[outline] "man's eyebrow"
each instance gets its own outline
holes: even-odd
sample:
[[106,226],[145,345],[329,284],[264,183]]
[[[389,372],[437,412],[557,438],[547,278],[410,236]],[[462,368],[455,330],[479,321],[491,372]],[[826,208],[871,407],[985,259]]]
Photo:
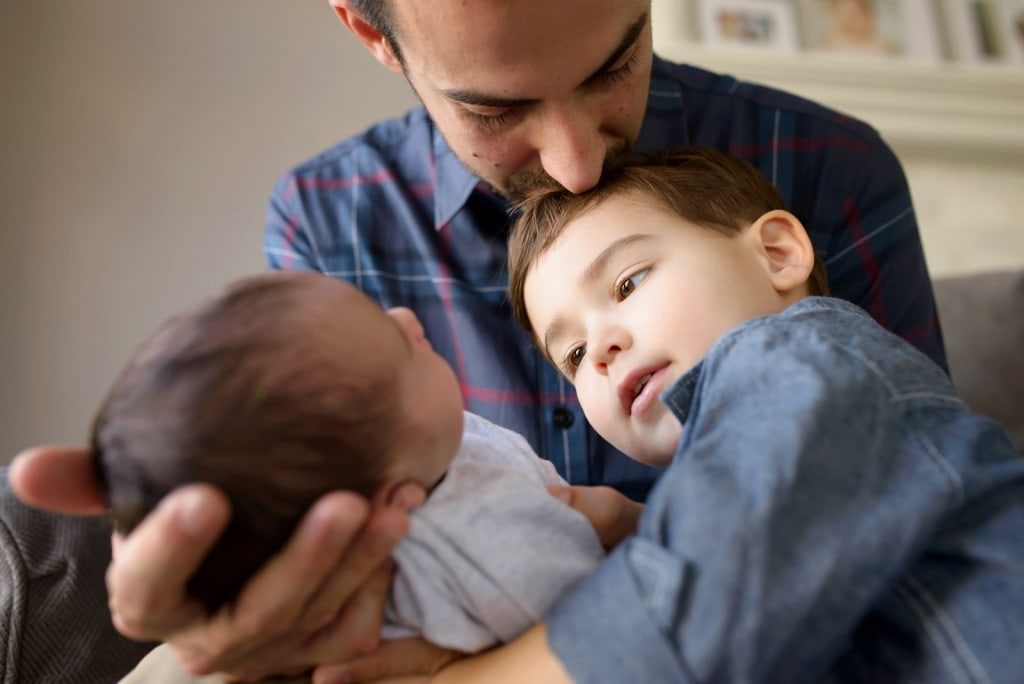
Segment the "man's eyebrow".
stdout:
[[[460,89],[447,89],[440,92],[448,99],[472,106],[478,106],[500,108],[511,108],[531,105],[540,101],[535,98],[505,98],[476,91]],[[601,66],[583,81],[582,86],[590,85],[611,69],[622,56],[637,40],[647,24],[649,11],[645,10],[636,20],[627,27],[619,44]]]
[[619,44],[611,54],[599,68],[584,80],[583,86],[589,85],[598,79],[612,68],[629,48],[635,44],[646,25],[648,20],[648,10],[646,10],[626,29]]
[[[638,243],[653,239],[653,235],[637,233],[620,238],[609,245],[598,254],[584,270],[578,282],[582,289],[586,284],[599,278],[606,268],[610,260],[620,251]],[[550,350],[551,341],[558,338],[566,324],[561,315],[556,315],[545,332],[543,340],[544,349],[549,359],[553,360]]]

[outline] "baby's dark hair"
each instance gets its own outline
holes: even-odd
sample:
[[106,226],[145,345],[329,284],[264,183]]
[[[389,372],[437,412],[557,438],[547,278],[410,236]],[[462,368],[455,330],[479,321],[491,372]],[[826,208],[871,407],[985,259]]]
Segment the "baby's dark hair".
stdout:
[[230,525],[188,585],[189,591],[212,610],[234,597],[247,579],[281,548],[310,504],[326,492],[343,489],[371,496],[383,480],[395,432],[393,423],[399,393],[395,374],[384,364],[345,363],[345,309],[326,317],[309,294],[317,287],[349,288],[352,307],[377,306],[351,287],[316,274],[272,273],[239,281],[206,305],[170,320],[137,352],[110,391],[96,417],[92,433],[93,460],[117,530],[128,532],[172,489],[193,481],[213,484],[228,495],[232,508]]
[[[618,157],[605,168],[598,184],[586,192],[574,194],[560,187],[554,187],[533,193],[516,205],[518,216],[511,234],[508,253],[509,295],[515,317],[526,330],[531,330],[524,298],[525,278],[537,259],[555,242],[569,222],[611,197],[629,191],[639,191],[655,198],[676,214],[701,227],[732,236],[770,210],[786,209],[784,201],[771,183],[745,160],[712,149],[691,147],[671,149],[658,154],[628,153]],[[825,268],[816,254],[815,262],[807,284],[811,295],[827,295],[829,290]]]

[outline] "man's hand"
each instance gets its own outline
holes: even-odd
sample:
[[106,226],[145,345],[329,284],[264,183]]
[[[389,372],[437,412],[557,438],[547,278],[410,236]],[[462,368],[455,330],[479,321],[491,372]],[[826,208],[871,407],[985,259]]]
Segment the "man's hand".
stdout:
[[[377,648],[383,611],[391,577],[390,551],[408,531],[408,510],[422,501],[422,494],[398,492],[395,506],[371,511],[368,501],[352,493],[338,492],[325,495],[308,512],[286,547],[252,578],[234,603],[209,616],[185,592],[185,585],[225,527],[230,516],[230,505],[222,493],[208,485],[190,485],[172,492],[128,537],[114,539],[114,560],[106,575],[115,627],[131,639],[168,641],[184,666],[194,675],[218,671],[248,679],[299,672],[323,663],[343,663]],[[12,467],[11,480],[15,493],[29,504],[63,513],[96,514],[105,510],[86,449],[43,447],[20,454]]]
[[584,515],[590,522],[606,550],[612,549],[625,538],[635,533],[639,519],[644,510],[644,505],[634,501],[610,487],[604,486],[551,486],[547,489],[552,495]]

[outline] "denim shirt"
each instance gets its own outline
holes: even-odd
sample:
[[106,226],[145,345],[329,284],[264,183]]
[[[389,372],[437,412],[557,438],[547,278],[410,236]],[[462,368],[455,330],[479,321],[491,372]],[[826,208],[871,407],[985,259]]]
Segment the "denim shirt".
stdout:
[[546,617],[551,647],[577,682],[1024,682],[1024,462],[999,425],[969,411],[939,367],[850,304],[835,299],[808,298],[779,314],[746,322],[727,334],[661,398],[685,426],[674,460],[654,488],[636,535],[623,542],[597,571],[557,602]]

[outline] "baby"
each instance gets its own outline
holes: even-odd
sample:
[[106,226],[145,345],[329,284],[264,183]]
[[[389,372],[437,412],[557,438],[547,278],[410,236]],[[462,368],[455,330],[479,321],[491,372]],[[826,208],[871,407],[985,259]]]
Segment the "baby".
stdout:
[[[609,169],[597,188],[577,196],[557,189],[527,199],[510,241],[510,296],[517,316],[552,363],[574,384],[582,409],[596,431],[633,458],[668,467],[651,493],[636,536],[626,540],[581,586],[559,599],[545,617],[550,648],[573,677],[585,681],[646,681],[1008,681],[1024,680],[1024,464],[999,425],[968,410],[941,369],[848,302],[827,298],[825,274],[806,231],[765,178],[746,162],[712,151],[691,149],[626,161]],[[585,645],[602,643],[601,658]]]
[[246,579],[283,545],[312,501],[333,490],[353,490],[384,506],[399,487],[413,483],[429,493],[425,503],[412,513],[410,534],[395,550],[396,573],[387,609],[384,637],[421,635],[438,645],[471,652],[512,638],[539,619],[550,602],[598,564],[604,553],[587,519],[550,496],[545,486],[563,484],[551,464],[538,458],[521,437],[463,411],[459,384],[445,361],[434,352],[415,316],[407,308],[384,311],[353,287],[324,275],[276,272],[239,281],[214,300],[165,324],[136,354],[109,393],[94,423],[93,454],[117,530],[128,531],[172,489],[187,482],[209,482],[228,494],[233,511],[229,527],[190,582],[189,591],[212,610],[234,597]]

